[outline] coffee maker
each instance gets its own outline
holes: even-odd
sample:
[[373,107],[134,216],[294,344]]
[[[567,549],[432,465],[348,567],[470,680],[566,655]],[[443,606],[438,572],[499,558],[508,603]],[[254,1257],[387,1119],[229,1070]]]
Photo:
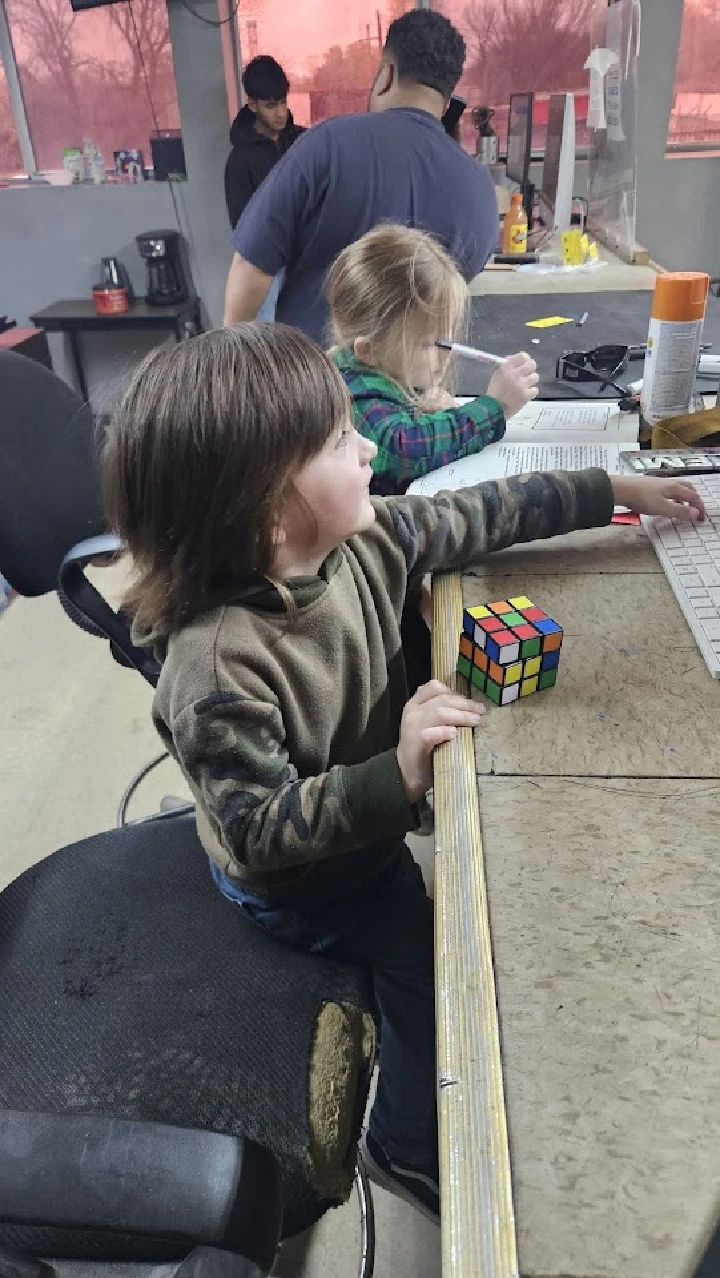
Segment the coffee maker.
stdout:
[[142,233],[135,238],[140,255],[145,259],[147,272],[147,282],[145,300],[148,305],[155,306],[171,305],[186,301],[190,295],[181,259],[181,238],[178,232],[173,230],[159,230]]

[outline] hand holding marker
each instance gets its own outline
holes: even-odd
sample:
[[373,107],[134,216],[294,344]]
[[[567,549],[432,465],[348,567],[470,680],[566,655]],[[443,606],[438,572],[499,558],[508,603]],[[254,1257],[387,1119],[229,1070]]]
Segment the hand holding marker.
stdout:
[[436,345],[457,355],[483,362],[494,364],[497,367],[490,380],[487,393],[499,401],[503,409],[506,420],[510,418],[538,395],[539,378],[535,361],[525,352],[504,358],[485,351],[458,343],[439,340]]

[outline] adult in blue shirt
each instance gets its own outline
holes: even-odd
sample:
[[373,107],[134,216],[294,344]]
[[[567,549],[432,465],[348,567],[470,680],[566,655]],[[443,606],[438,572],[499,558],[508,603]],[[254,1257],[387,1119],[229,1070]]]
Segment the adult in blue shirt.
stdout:
[[380,222],[390,221],[417,227],[434,234],[449,251],[467,281],[482,270],[497,241],[498,215],[493,182],[479,161],[470,157],[445,132],[440,121],[464,67],[465,45],[462,36],[444,16],[433,10],[411,10],[390,25],[378,73],[370,95],[370,113],[326,120],[302,136],[274,168],[245,209],[233,233],[234,256],[226,287],[225,324],[255,318],[279,270],[286,272],[275,318],[299,328],[321,343],[327,340],[328,311],[323,294],[326,273],[339,252]]

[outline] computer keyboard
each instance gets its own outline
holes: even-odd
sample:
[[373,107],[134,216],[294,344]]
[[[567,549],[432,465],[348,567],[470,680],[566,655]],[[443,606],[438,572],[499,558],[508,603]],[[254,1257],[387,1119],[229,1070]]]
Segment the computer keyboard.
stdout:
[[654,549],[711,674],[715,678],[720,678],[720,473],[706,476],[692,476],[692,482],[705,503],[706,517],[703,522],[683,524],[665,518],[642,516],[642,523]]

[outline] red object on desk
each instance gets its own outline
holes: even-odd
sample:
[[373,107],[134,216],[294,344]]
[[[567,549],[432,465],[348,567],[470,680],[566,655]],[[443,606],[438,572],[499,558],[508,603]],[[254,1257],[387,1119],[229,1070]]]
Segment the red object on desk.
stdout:
[[611,523],[621,525],[631,525],[636,526],[640,524],[640,517],[637,513],[630,511],[612,514]]
[[0,334],[0,349],[12,350],[33,359],[51,369],[50,355],[45,332],[41,329],[33,327],[22,328],[13,327]]
[[116,286],[118,287],[93,287],[92,294],[95,309],[98,315],[110,315],[123,314],[129,312],[129,299],[126,287]]

